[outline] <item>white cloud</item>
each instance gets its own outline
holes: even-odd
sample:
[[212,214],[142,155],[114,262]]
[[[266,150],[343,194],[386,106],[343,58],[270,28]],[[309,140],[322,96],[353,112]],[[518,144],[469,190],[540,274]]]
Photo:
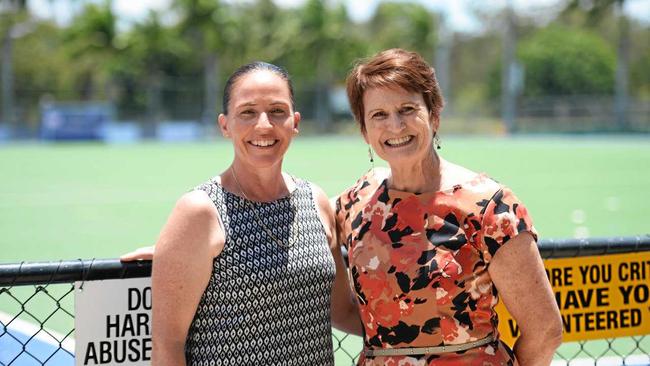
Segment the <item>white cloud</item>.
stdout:
[[171,0],[136,0],[138,1],[130,0],[113,0],[113,10],[118,14],[129,19],[137,19],[145,17],[148,14],[149,10],[163,10],[168,9],[171,3]]
[[360,0],[356,1],[345,1],[348,13],[351,19],[356,22],[363,22],[368,20],[372,15],[375,11],[378,4],[378,0]]
[[306,0],[276,0],[273,2],[279,6],[288,8],[295,7],[302,5],[305,1]]
[[646,24],[646,25],[650,25],[650,1],[646,0],[629,0],[624,3],[624,10],[629,16]]

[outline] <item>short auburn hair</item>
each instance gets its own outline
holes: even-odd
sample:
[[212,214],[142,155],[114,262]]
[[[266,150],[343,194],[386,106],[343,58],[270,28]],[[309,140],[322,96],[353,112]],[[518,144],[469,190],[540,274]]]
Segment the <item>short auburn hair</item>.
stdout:
[[365,132],[364,108],[363,97],[366,90],[377,87],[393,88],[399,87],[410,92],[420,92],[429,111],[434,118],[438,119],[444,103],[441,91],[436,78],[434,69],[417,53],[396,48],[383,51],[370,58],[359,61],[349,74],[346,81],[348,98],[353,115],[360,126],[361,131]]

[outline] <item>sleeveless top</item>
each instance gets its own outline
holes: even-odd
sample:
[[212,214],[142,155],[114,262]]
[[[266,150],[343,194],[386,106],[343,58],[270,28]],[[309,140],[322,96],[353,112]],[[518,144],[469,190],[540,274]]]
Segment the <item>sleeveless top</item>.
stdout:
[[[388,171],[373,169],[337,198],[337,219],[339,242],[347,247],[352,285],[358,299],[360,315],[364,328],[364,348],[424,347],[468,343],[494,334],[498,339],[498,319],[494,308],[498,301],[498,293],[489,275],[488,267],[494,254],[512,238],[523,232],[529,232],[536,239],[537,235],[526,208],[510,189],[481,174],[468,181],[447,190],[419,194],[391,189],[387,183]],[[387,365],[407,365],[430,366],[465,365],[497,366],[518,365],[510,348],[497,339],[492,343],[466,351],[434,355],[361,357],[358,364],[364,366]]]
[[[307,365],[334,365],[330,316],[331,289],[335,275],[335,265],[309,182],[295,179],[297,188],[286,197],[267,203],[249,201],[226,190],[213,178],[195,189],[206,191],[214,203],[220,216],[225,235],[225,244],[221,253],[214,259],[211,277],[199,303],[186,340],[185,354],[188,365]],[[259,216],[270,231],[285,244],[289,244],[288,235],[293,236],[293,246],[286,248],[277,244],[258,222]],[[257,217],[251,210],[251,204],[257,212]]]

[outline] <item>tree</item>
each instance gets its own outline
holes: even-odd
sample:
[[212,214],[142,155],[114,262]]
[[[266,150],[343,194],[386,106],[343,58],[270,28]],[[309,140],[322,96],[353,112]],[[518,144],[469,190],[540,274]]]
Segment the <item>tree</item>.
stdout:
[[362,55],[354,55],[354,51],[359,52],[364,47],[357,47],[360,43],[356,37],[352,25],[342,4],[335,7],[328,6],[324,0],[309,0],[298,14],[300,34],[291,45],[291,49],[286,58],[292,72],[306,82],[309,86],[315,90],[314,106],[315,110],[315,118],[321,131],[327,131],[331,126],[332,116],[330,112],[329,92],[334,82],[343,78],[349,66],[351,60]]
[[623,10],[625,0],[592,0],[587,2],[578,0],[570,0],[564,12],[569,13],[581,8],[587,10],[587,24],[593,26],[599,24],[609,13],[616,12],[618,36],[616,55],[615,86],[616,112],[617,123],[621,130],[627,129],[628,115],[627,111],[629,95],[629,88],[630,30],[630,26],[629,21]]
[[18,40],[15,44],[13,55],[14,63],[14,73],[16,102],[14,107],[17,111],[21,122],[34,125],[39,119],[38,107],[43,98],[55,98],[59,99],[71,97],[69,92],[76,73],[75,69],[70,67],[68,56],[61,46],[62,30],[56,25],[47,21],[41,21],[34,23],[33,31]]
[[14,39],[19,38],[21,33],[20,26],[26,27],[27,23],[22,23],[26,17],[25,11],[26,7],[26,0],[0,0],[0,73],[2,100],[2,114],[0,122],[12,123],[15,117],[13,108],[14,102],[14,89],[13,80],[14,76],[13,67],[13,48]]
[[219,80],[220,69],[223,63],[229,61],[231,55],[237,55],[243,45],[238,43],[242,34],[246,32],[244,28],[238,28],[242,20],[235,16],[232,7],[215,0],[175,0],[172,7],[179,12],[180,18],[179,28],[181,35],[187,39],[192,49],[196,50],[202,63],[204,84],[204,103],[201,121],[207,124],[216,122],[217,98],[220,89]]
[[111,80],[111,72],[119,51],[116,46],[117,31],[116,26],[116,17],[111,8],[109,0],[105,0],[102,4],[86,4],[82,11],[75,17],[64,35],[64,45],[68,53],[70,61],[79,76],[77,81],[79,97],[84,100],[90,100],[98,98],[102,94],[109,99],[112,99]]
[[159,12],[150,11],[147,18],[143,22],[136,24],[127,36],[127,48],[123,51],[119,69],[116,76],[129,74],[135,81],[144,80],[146,94],[145,99],[147,121],[156,122],[162,118],[163,104],[161,92],[167,70],[177,68],[183,61],[188,52],[187,44],[177,37],[176,29],[164,26],[160,20]]
[[[633,64],[631,68],[631,89],[635,90],[638,97],[646,100],[650,100],[650,67],[647,66],[650,65],[650,47],[646,47],[645,51]],[[646,33],[645,40],[646,42],[650,42],[650,37]]]
[[529,96],[595,94],[607,94],[612,92],[614,83],[615,53],[605,41],[590,32],[556,26],[552,26],[541,30],[522,42],[518,52],[518,56],[524,67],[525,73],[524,95]]
[[369,25],[370,31],[370,37],[373,47],[376,51],[397,47],[403,48],[420,53],[422,55],[433,55],[437,37],[433,20],[433,16],[424,6],[417,4],[408,4],[393,2],[386,2],[380,4],[374,16],[371,20]]

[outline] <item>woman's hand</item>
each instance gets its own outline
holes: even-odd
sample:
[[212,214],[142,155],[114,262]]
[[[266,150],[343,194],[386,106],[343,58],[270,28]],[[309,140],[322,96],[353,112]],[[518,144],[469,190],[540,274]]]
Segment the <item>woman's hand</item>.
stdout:
[[517,323],[522,334],[516,341],[514,349],[519,365],[524,366],[550,365],[555,351],[562,341],[562,320],[550,285],[548,281],[536,243],[532,235],[528,232],[524,232],[507,241],[496,253],[492,259],[488,268],[489,273],[504,304]]
[[135,250],[120,256],[120,260],[124,262],[139,260],[153,260],[155,250],[155,246],[144,246],[146,247],[141,247]]

